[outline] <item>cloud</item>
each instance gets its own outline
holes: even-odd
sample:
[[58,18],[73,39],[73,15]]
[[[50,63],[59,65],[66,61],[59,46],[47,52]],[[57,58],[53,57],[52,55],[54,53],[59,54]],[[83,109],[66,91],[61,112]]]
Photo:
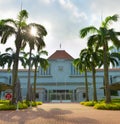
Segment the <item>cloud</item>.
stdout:
[[39,0],[37,1],[42,2],[46,4],[50,4],[56,0]]
[[103,17],[109,16],[111,14],[119,13],[119,8],[118,10],[120,1],[118,0],[112,1],[114,0],[93,0],[91,3],[90,7],[93,12],[96,13],[100,13],[104,16]]
[[[79,55],[80,50],[86,47],[87,38],[82,40],[79,36],[79,30],[83,28],[92,25],[96,26],[100,26],[101,22],[101,16],[103,19],[107,16],[120,13],[119,10],[120,0],[114,0],[116,1],[110,0],[85,0],[87,1],[81,0],[35,0],[37,1],[29,0],[22,0],[23,5],[23,9],[27,10],[29,14],[28,22],[33,22],[41,24],[47,29],[48,34],[45,38],[46,45],[46,49],[49,53],[50,54],[54,52],[55,50],[59,49],[59,45],[61,42],[62,46],[62,49],[64,49],[70,53],[73,57]],[[6,0],[1,0],[0,3],[0,19],[7,18],[12,18],[16,19],[17,15],[20,10],[20,6],[21,0],[18,1],[14,0],[10,0],[4,1]],[[118,22],[116,26],[119,30],[120,25]]]
[[59,2],[62,7],[70,12],[70,15],[71,13],[73,17],[81,20],[81,19],[86,20],[87,18],[86,14],[84,12],[80,12],[78,7],[75,5],[69,0],[59,0]]

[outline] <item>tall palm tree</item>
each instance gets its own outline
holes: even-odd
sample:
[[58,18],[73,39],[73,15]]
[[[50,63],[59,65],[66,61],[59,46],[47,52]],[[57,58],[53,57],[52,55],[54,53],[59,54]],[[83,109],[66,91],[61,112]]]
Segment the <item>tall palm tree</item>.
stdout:
[[99,61],[100,56],[101,58],[102,51],[100,50],[98,50],[94,47],[88,47],[87,49],[83,49],[81,52],[84,58],[86,57],[87,59],[88,64],[89,62],[89,69],[92,70],[93,85],[93,100],[96,101],[97,101],[97,97],[96,84],[96,75],[95,77],[96,71],[96,66],[97,68]]
[[[18,79],[18,65],[19,55],[21,48],[24,48],[26,43],[24,42],[30,41],[34,41],[32,40],[36,41],[37,46],[38,50],[42,48],[44,46],[45,46],[43,38],[44,35],[45,37],[47,33],[44,27],[41,25],[35,23],[27,24],[26,21],[27,17],[28,19],[28,14],[26,10],[23,10],[19,12],[17,20],[9,19],[4,20],[0,20],[0,29],[1,43],[4,43],[5,44],[10,36],[14,35],[15,37],[15,45],[16,49],[15,54],[15,58],[13,64],[13,68],[12,72],[13,78],[12,76],[13,92],[13,97],[12,102],[15,103],[16,101],[16,95],[15,91],[16,83]],[[38,30],[37,35],[36,37],[31,37],[30,32],[29,34],[30,30],[30,27],[33,27],[31,26],[36,27],[37,27]],[[31,52],[34,46],[33,44],[33,47],[31,42]]]
[[8,19],[0,20],[0,31],[1,43],[5,44],[8,40],[8,38],[14,35],[15,37],[15,41],[14,41],[16,49],[14,62],[13,62],[12,79],[13,91],[13,95],[12,102],[15,103],[16,101],[16,95],[15,90],[16,84],[18,77],[18,62],[19,54],[21,47],[22,42],[22,38],[21,36],[23,28],[26,26],[26,19],[28,18],[28,14],[26,10],[23,10],[19,12],[18,17],[16,20],[12,19]]
[[87,70],[89,70],[89,66],[90,68],[87,58],[88,57],[84,55],[82,51],[81,50],[79,57],[80,58],[75,59],[73,62],[73,64],[77,70],[79,70],[82,74],[84,71],[85,77],[85,86],[86,98],[85,96],[87,102],[88,101],[89,101],[88,89],[88,85],[87,74]]
[[31,65],[35,67],[34,72],[34,102],[36,99],[36,85],[37,73],[38,67],[40,67],[44,69],[45,71],[49,65],[47,59],[41,57],[41,55],[48,55],[48,52],[46,51],[39,51],[37,55],[36,55],[31,58],[32,62]]
[[120,46],[120,43],[117,37],[117,35],[119,35],[120,33],[119,32],[115,32],[113,29],[109,29],[109,24],[113,21],[115,21],[115,23],[118,19],[118,15],[114,14],[116,15],[106,17],[99,29],[95,28],[97,27],[92,26],[84,28],[80,31],[80,34],[81,38],[84,38],[89,32],[95,34],[93,35],[89,38],[88,44],[90,44],[92,46],[94,44],[98,45],[98,47],[102,47],[103,49],[103,54],[104,70],[104,77],[105,81],[106,95],[106,103],[110,103],[111,101],[110,91],[109,87],[109,83],[108,68],[108,60],[107,56],[108,48],[108,41],[112,41],[113,44],[118,47]]
[[[43,38],[47,35],[47,32],[45,28],[44,27],[44,26],[34,23],[31,23],[26,26],[22,37],[23,37],[23,47],[22,45],[23,49],[26,45],[28,43],[30,49],[29,52],[29,65],[28,74],[28,78],[27,93],[27,100],[31,100],[31,95],[30,86],[30,82],[31,68],[31,60],[32,50],[35,49],[35,45],[37,47],[37,51],[39,51],[43,48],[45,47],[45,43]],[[36,34],[34,35],[31,34],[31,30],[33,27],[36,31]]]
[[96,72],[96,68],[98,65],[101,57],[102,51],[96,48],[96,46],[88,46],[88,48],[84,49],[81,51],[82,57],[82,58],[86,58],[87,64],[89,68],[90,71],[92,71],[93,87],[93,100],[96,101],[97,101],[97,97],[96,84],[96,75],[95,77]]

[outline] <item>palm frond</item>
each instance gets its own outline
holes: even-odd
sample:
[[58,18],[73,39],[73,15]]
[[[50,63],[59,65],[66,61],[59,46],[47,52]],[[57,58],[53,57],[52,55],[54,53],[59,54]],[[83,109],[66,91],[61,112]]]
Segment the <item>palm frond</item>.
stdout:
[[84,28],[81,30],[80,31],[80,37],[83,38],[89,33],[93,33],[98,32],[98,29],[96,27],[92,26]]
[[47,32],[44,26],[36,23],[31,23],[27,26],[32,27],[33,27],[37,29],[37,34],[39,37],[44,36],[48,35],[47,34]]
[[5,26],[4,25],[10,26],[12,24],[11,28],[12,27],[17,27],[16,22],[16,21],[10,18],[8,19],[4,19],[0,20],[0,25],[3,26],[1,25]]
[[111,41],[112,41],[117,48],[120,48],[120,41],[117,37],[116,34],[117,33],[113,31],[115,30],[111,29],[109,31]]
[[113,52],[112,54],[111,52],[111,56],[120,60],[120,53]]
[[119,15],[115,14],[116,15],[106,17],[105,19],[106,20],[102,22],[102,27],[106,27],[106,29],[109,25],[110,24],[114,21],[114,22],[118,21]]
[[18,19],[21,23],[21,21],[27,19],[28,17],[28,12],[25,10],[21,10],[18,15]]
[[[91,47],[96,44],[97,41],[101,38],[100,35],[96,35],[98,34],[94,35],[93,35],[88,38],[87,46],[90,47]],[[99,45],[100,45],[100,44],[99,43]]]
[[9,47],[4,50],[7,52],[9,51],[13,53],[13,49],[10,47]]

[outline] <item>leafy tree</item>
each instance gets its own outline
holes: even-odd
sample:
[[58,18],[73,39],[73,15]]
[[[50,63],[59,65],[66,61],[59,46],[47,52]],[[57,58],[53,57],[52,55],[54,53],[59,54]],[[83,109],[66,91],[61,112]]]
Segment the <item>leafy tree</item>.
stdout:
[[87,56],[84,54],[83,53],[84,50],[80,52],[79,58],[75,59],[73,62],[73,64],[76,68],[78,70],[82,73],[84,72],[85,76],[85,85],[86,97],[85,97],[87,102],[88,101],[89,101],[88,89],[88,85],[87,74],[87,70],[88,70],[90,66],[89,65]]
[[96,71],[96,67],[98,66],[99,62],[102,52],[101,50],[95,49],[95,47],[89,47],[86,49],[84,49],[80,52],[84,55],[82,56],[87,58],[87,63],[89,63],[89,69],[92,70],[93,85],[93,100],[96,101],[97,101],[97,97],[96,84],[96,75],[95,77]]
[[12,77],[13,93],[13,97],[12,102],[15,103],[16,101],[16,94],[15,90],[16,84],[18,77],[18,65],[19,55],[22,43],[22,33],[24,32],[22,32],[24,28],[26,25],[26,19],[28,18],[28,14],[26,10],[23,10],[19,12],[18,17],[16,20],[12,19],[4,19],[0,20],[0,29],[1,43],[5,44],[8,41],[9,37],[10,37],[14,35],[15,40],[14,41],[16,50],[15,53],[15,58],[13,64]]
[[[12,48],[6,48],[5,52],[6,50],[6,53],[1,54],[1,61],[3,64],[4,67],[7,63],[8,72],[10,69],[11,71],[11,65],[12,67],[15,57],[15,53]],[[19,56],[19,60],[20,60],[23,66],[24,68],[25,66],[25,61],[23,57],[24,56]],[[20,54],[23,54],[21,51]]]
[[[15,89],[18,78],[18,64],[19,56],[21,48],[24,48],[26,44],[25,42],[30,41],[34,41],[34,43],[36,42],[38,50],[42,48],[42,47],[46,45],[44,44],[43,40],[43,36],[46,36],[47,34],[47,33],[44,27],[41,25],[34,23],[27,24],[26,21],[27,17],[28,19],[28,14],[26,10],[23,10],[19,12],[18,17],[16,20],[12,19],[6,19],[0,20],[0,29],[1,43],[5,44],[7,42],[8,38],[14,35],[15,39],[15,47],[16,49],[15,54],[15,58],[13,64],[12,77],[13,75],[12,79],[13,89],[13,97],[12,102],[15,103],[16,101],[16,94]],[[38,29],[37,36],[35,37],[31,36],[30,33],[30,29],[32,26],[37,28]],[[34,45],[32,46],[33,43],[29,43],[31,44],[30,47],[31,45],[31,50],[33,49]]]
[[[37,47],[37,51],[39,51],[43,48],[45,47],[45,43],[43,38],[47,35],[46,29],[41,25],[35,23],[32,23],[28,24],[25,28],[23,35],[23,47],[22,45],[23,49],[26,45],[28,43],[30,49],[29,52],[29,62],[28,77],[28,86],[27,91],[28,89],[27,94],[27,100],[31,100],[30,82],[31,68],[32,67],[31,64],[31,60],[32,50],[35,49],[35,45]],[[32,35],[30,31],[34,28],[36,30],[36,34]]]
[[98,30],[96,27],[92,26],[84,28],[80,31],[80,35],[82,39],[83,38],[89,33],[93,33],[95,35],[93,35],[89,38],[88,45],[92,46],[93,44],[96,45],[98,46],[96,47],[102,47],[103,49],[103,55],[104,71],[105,86],[106,90],[106,103],[110,103],[111,101],[110,91],[109,87],[109,83],[108,68],[108,60],[107,56],[108,50],[108,41],[112,41],[112,42],[115,46],[119,47],[120,45],[119,38],[118,40],[117,35],[120,35],[120,33],[119,32],[115,32],[113,29],[109,29],[109,23],[110,25],[112,21],[115,21],[115,23],[118,19],[118,15],[112,15],[114,16],[109,16],[105,18],[105,19],[102,23],[102,24]]
[[112,50],[116,49],[116,48],[112,46],[108,48],[109,51],[107,57],[108,55],[108,65],[110,66],[111,63],[113,67],[118,66],[119,65],[120,57],[120,53],[118,52],[112,52]]
[[36,99],[36,85],[37,73],[38,67],[40,67],[44,69],[45,71],[49,65],[47,59],[42,58],[41,55],[48,55],[47,51],[39,51],[41,52],[37,52],[39,53],[31,58],[32,62],[31,65],[35,67],[34,72],[34,102]]

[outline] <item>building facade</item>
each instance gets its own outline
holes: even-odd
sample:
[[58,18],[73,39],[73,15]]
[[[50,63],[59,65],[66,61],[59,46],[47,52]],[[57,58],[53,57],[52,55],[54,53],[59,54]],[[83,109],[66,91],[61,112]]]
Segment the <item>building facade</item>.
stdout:
[[[45,71],[41,68],[39,66],[39,70],[37,72],[37,77],[36,96],[37,100],[45,102],[79,102],[85,100],[85,82],[84,73],[82,74],[74,68],[73,63],[74,58],[70,55],[64,50],[57,50],[56,52],[51,55],[48,59],[49,65],[48,69]],[[104,98],[105,93],[104,92],[104,78],[103,69],[97,69],[96,72],[96,81],[97,93],[98,99],[100,99]],[[19,79],[21,86],[21,90],[22,98],[24,99],[26,98],[27,88],[28,72],[29,71],[21,69],[23,70],[19,70],[18,77],[19,75]],[[120,81],[120,70],[119,68],[115,69],[111,68],[113,69],[109,69],[109,78],[110,84],[115,83]],[[11,84],[11,81],[12,73],[5,70],[0,70],[0,82],[8,84]],[[89,97],[92,101],[93,97],[93,91],[92,76],[91,72],[88,72],[88,83]],[[35,73],[31,72],[31,84],[33,87],[34,78],[34,74]],[[5,92],[7,91],[5,91],[1,93],[1,98],[5,98]],[[118,91],[117,90],[117,95],[120,96],[120,92]]]

